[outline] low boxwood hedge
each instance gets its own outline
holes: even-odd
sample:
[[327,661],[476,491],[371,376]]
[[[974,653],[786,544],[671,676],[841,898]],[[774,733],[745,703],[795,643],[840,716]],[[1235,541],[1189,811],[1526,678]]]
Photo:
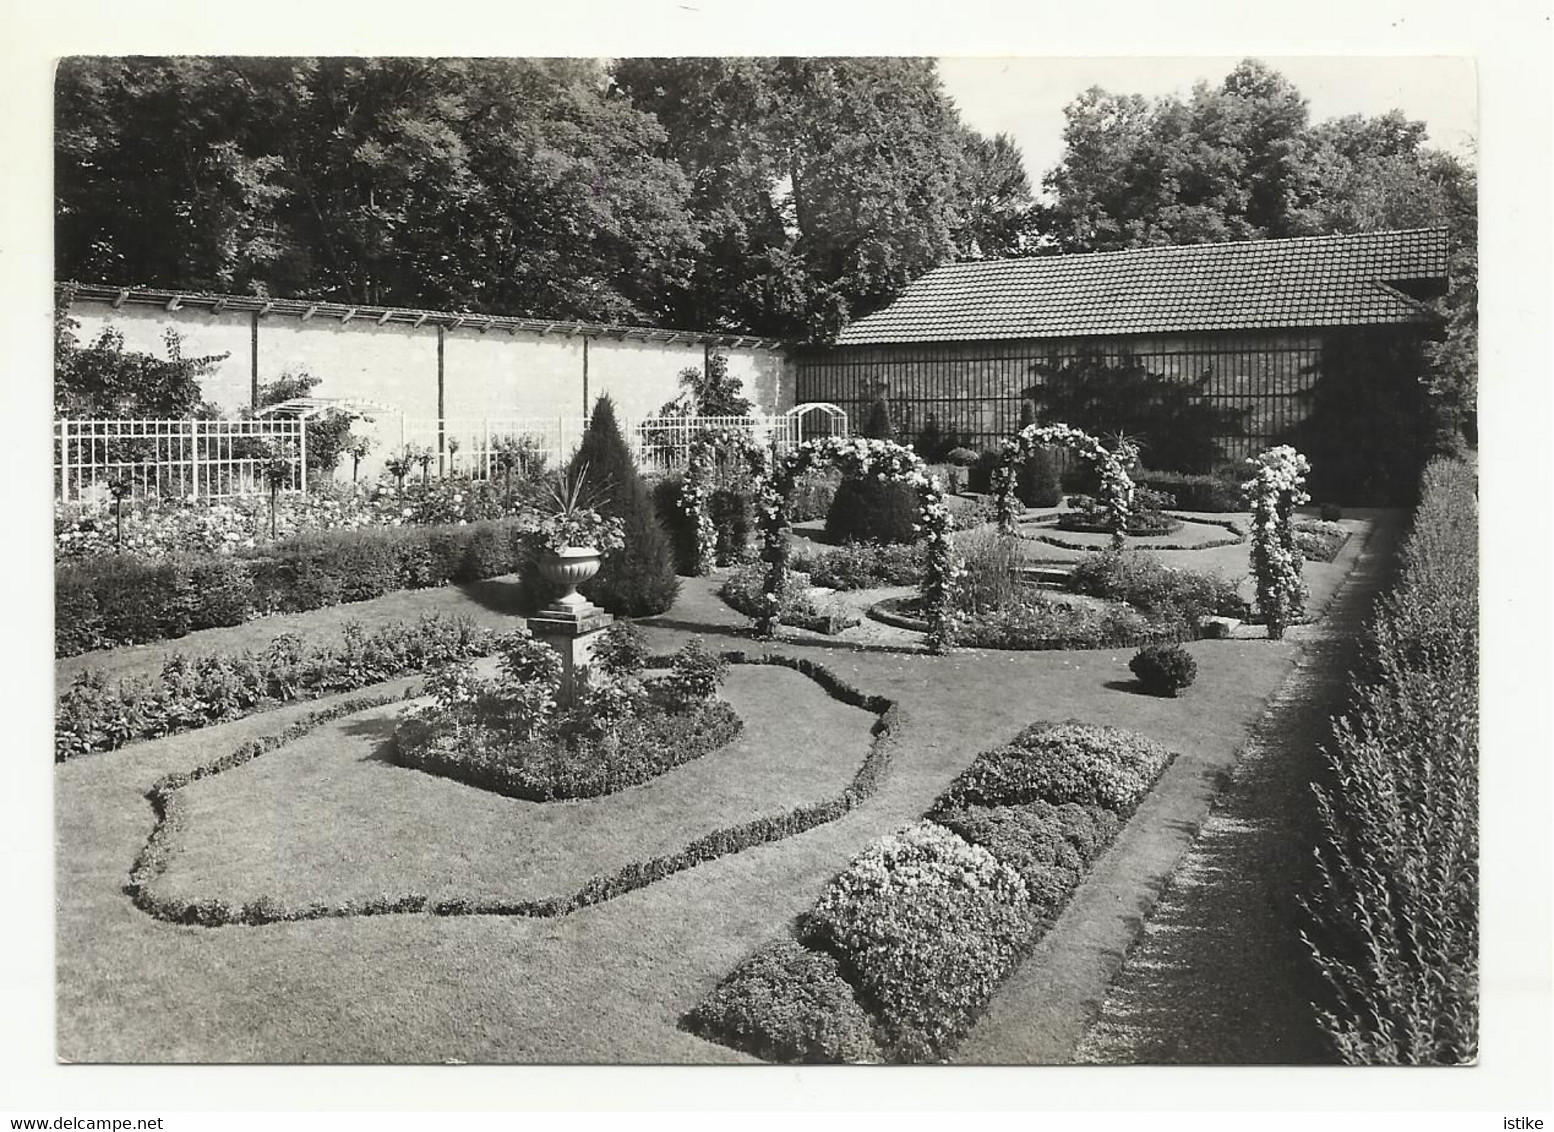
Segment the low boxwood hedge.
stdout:
[[55,572],[55,654],[62,657],[103,648],[177,638],[199,629],[236,625],[263,614],[303,612],[340,603],[369,600],[394,591],[468,582],[517,572],[529,556],[529,541],[518,522],[503,520],[448,527],[382,527],[316,532],[269,546],[258,556],[185,556],[152,560],[126,555],[57,564]]
[[1181,510],[1197,512],[1224,513],[1246,511],[1247,506],[1236,479],[1222,476],[1147,470],[1129,473],[1135,485],[1164,493],[1174,497],[1176,507]]

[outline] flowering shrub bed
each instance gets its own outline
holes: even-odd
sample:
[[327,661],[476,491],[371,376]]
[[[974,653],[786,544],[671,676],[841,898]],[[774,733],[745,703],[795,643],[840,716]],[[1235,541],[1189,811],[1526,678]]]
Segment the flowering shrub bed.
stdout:
[[1046,921],[1054,920],[1095,858],[1110,844],[1121,824],[1117,815],[1101,806],[1038,801],[1015,805],[987,806],[949,805],[937,809],[930,817],[973,844],[981,846],[1022,876],[1034,912]]
[[[833,635],[860,622],[859,615],[837,600],[820,601],[810,594],[811,577],[796,571],[785,575],[778,598],[781,623],[817,632]],[[749,564],[733,569],[719,587],[719,596],[734,609],[753,618],[761,616],[769,605],[769,594],[766,588],[768,571],[762,564]]]
[[1302,577],[1302,558],[1293,527],[1294,508],[1310,500],[1303,488],[1310,465],[1303,456],[1290,446],[1279,446],[1246,461],[1253,475],[1242,486],[1252,512],[1251,566],[1257,589],[1257,609],[1271,639],[1281,639],[1287,626],[1300,618],[1307,592]]
[[1204,616],[1246,616],[1246,604],[1239,594],[1235,583],[1217,574],[1167,567],[1149,552],[1109,550],[1086,558],[1075,566],[1070,577],[1070,586],[1077,593],[1121,601],[1163,622],[1173,622],[1189,630]]
[[1318,792],[1322,828],[1317,886],[1308,899],[1316,920],[1306,941],[1333,995],[1318,1017],[1340,1057],[1349,1064],[1464,1064],[1478,1054],[1479,671],[1478,526],[1475,476],[1466,465],[1442,459],[1426,467],[1412,531],[1402,549],[1402,571],[1393,591],[1378,602],[1353,707],[1336,722],[1328,752],[1329,780]]
[[1120,815],[1129,815],[1173,757],[1169,751],[1158,743],[1120,728],[1071,722],[1058,723],[1040,722],[1025,729],[1008,745],[980,754],[941,796],[940,806],[970,805],[991,806],[1019,805],[1036,801],[1102,806]]
[[416,525],[456,525],[506,517],[529,511],[535,487],[526,480],[520,491],[510,492],[500,484],[457,477],[407,483],[401,493],[386,485],[329,485],[306,492],[277,495],[272,536],[269,499],[260,494],[224,499],[177,498],[123,503],[122,543],[117,542],[114,504],[107,498],[89,503],[55,504],[55,550],[57,562],[90,559],[124,552],[147,560],[195,553],[236,555],[313,532]]
[[585,683],[572,702],[562,703],[560,655],[521,628],[496,640],[500,675],[494,680],[480,680],[464,665],[444,669],[427,682],[435,704],[405,716],[394,729],[394,752],[403,765],[505,795],[537,801],[598,796],[638,784],[728,743],[742,727],[729,705],[712,699],[727,667],[694,639],[674,657],[669,673],[659,680],[643,680],[645,655],[638,630],[621,621],[610,629]]
[[[1000,981],[1060,911],[1084,874],[1174,756],[1158,744],[1115,728],[1040,722],[1024,730],[1010,746],[982,753],[937,801],[927,820],[874,842],[830,884],[812,910],[799,919],[797,937],[770,945],[738,966],[684,1021],[694,1032],[769,1059],[821,1061],[868,1060],[875,1049],[891,1062],[942,1060],[985,1009]],[[873,1044],[865,1042],[862,1013],[868,1017]],[[835,976],[850,984],[854,994],[846,995]]]
[[684,1018],[684,1026],[693,1033],[712,1038],[766,1060],[789,1063],[878,1063],[884,1058],[873,1036],[870,1015],[858,1004],[852,987],[841,975],[835,957],[806,949],[786,936],[770,943],[747,959]]
[[816,946],[835,951],[853,974],[862,997],[873,1006],[886,1044],[896,1060],[919,1062],[940,1059],[967,1029],[1015,962],[1034,925],[1024,882],[1015,870],[937,823],[924,821],[875,842],[829,885],[803,923],[805,934]]
[[414,624],[390,623],[368,633],[360,624],[347,623],[339,643],[311,646],[294,634],[281,634],[264,650],[190,658],[171,656],[157,678],[133,677],[111,685],[101,673],[83,672],[57,700],[55,730],[56,762],[91,752],[111,750],[142,739],[164,736],[236,719],[282,704],[356,689],[484,653],[490,648],[490,634],[465,617],[424,616]]
[[514,520],[445,527],[381,528],[317,532],[273,545],[265,557],[179,555],[145,559],[126,555],[59,564],[55,572],[55,656],[67,656],[102,648],[176,638],[198,629],[235,625],[269,613],[302,612],[344,602],[368,600],[393,591],[473,581],[519,571],[530,555],[530,537],[523,523]]
[[790,525],[789,503],[796,481],[815,466],[833,466],[846,476],[907,484],[917,492],[927,560],[923,583],[923,606],[927,623],[926,643],[930,651],[941,652],[949,648],[949,617],[958,567],[950,537],[952,521],[938,482],[928,475],[921,460],[908,448],[885,440],[828,437],[806,442],[787,454],[758,485],[758,516],[763,535],[763,558],[768,567],[756,628],[764,637],[773,634],[779,625],[788,569]]
[[792,570],[808,574],[813,584],[839,590],[856,590],[918,583],[925,571],[927,559],[926,549],[922,544],[904,545],[853,542],[819,551],[799,550],[790,559]]

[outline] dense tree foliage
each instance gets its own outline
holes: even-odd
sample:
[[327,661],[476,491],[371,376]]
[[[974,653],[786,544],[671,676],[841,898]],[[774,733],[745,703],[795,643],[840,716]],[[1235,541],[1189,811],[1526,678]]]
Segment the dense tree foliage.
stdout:
[[61,276],[559,317],[652,320],[664,315],[660,297],[686,276],[700,247],[684,206],[690,188],[679,165],[653,155],[664,135],[654,119],[609,92],[602,65],[582,60],[308,59],[67,59],[58,76],[58,265]]
[[1031,215],[1030,188],[1017,147],[1005,136],[986,139],[964,126],[928,59],[624,59],[613,70],[617,87],[660,120],[667,135],[662,153],[680,163],[693,183],[691,209],[707,253],[673,301],[682,323],[712,326],[726,324],[801,338],[827,338],[848,319],[882,306],[913,278],[951,258],[1016,254],[1028,239]]

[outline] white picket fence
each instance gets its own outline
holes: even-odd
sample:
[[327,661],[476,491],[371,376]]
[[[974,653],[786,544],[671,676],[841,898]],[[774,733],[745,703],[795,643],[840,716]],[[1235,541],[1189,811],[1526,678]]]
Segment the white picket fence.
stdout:
[[57,498],[68,503],[108,491],[110,483],[127,483],[131,498],[160,497],[226,498],[265,490],[261,469],[266,441],[285,455],[293,467],[282,490],[306,490],[306,430],[299,419],[273,418],[260,420],[190,419],[57,419],[54,424],[55,481]]

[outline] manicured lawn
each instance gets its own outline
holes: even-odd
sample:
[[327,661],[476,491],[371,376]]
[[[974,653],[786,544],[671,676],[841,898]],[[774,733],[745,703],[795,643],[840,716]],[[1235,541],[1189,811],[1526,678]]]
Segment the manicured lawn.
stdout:
[[640,786],[595,799],[538,803],[514,799],[393,764],[386,754],[397,706],[367,712],[333,723],[250,764],[184,788],[188,829],[156,892],[185,901],[217,897],[240,903],[268,894],[287,906],[319,901],[334,906],[356,898],[419,892],[434,902],[460,898],[527,900],[569,895],[593,876],[674,851],[709,832],[840,794],[866,756],[876,714],[835,701],[815,681],[790,669],[736,664],[722,692],[746,725],[736,741]]
[[[703,1062],[744,1060],[741,1055],[678,1030],[676,1021],[748,953],[781,931],[866,844],[918,817],[976,753],[1003,742],[1033,720],[1080,718],[1135,730],[1181,753],[1170,775],[1206,788],[1233,758],[1299,649],[1298,628],[1282,643],[1253,639],[1193,643],[1198,681],[1179,699],[1156,699],[1132,691],[1127,650],[1050,653],[964,651],[943,658],[796,636],[769,647],[819,661],[862,690],[896,699],[904,709],[896,756],[879,792],[848,815],[803,834],[711,861],[605,903],[552,919],[399,915],[210,929],[163,924],[134,908],[122,887],[155,819],[142,793],[161,773],[198,766],[321,705],[304,705],[64,764],[56,769],[58,1052],[71,1061],[280,1061]],[[596,806],[595,838],[543,846],[505,819],[534,805],[485,797],[450,783],[387,786],[416,774],[372,758],[386,712],[368,712],[327,733],[190,788],[199,807],[178,883],[253,885],[322,881],[366,888],[418,868],[424,885],[478,874],[486,885],[548,884],[669,833],[610,799],[550,806]],[[826,796],[819,775],[853,773],[871,716],[855,709],[794,704],[804,678],[781,668],[735,668],[729,686],[754,742],[759,701],[770,699],[785,749],[713,755],[667,775],[707,773],[711,759],[747,759],[764,772],[733,778],[717,801],[694,801],[677,817]],[[745,621],[714,596],[715,579],[688,580],[674,611],[648,625],[653,649],[666,650],[697,634],[712,648],[751,648]],[[1314,607],[1319,607],[1348,570],[1358,538],[1333,565],[1308,565]],[[414,615],[420,599],[463,608],[477,603],[451,589],[394,596],[393,620]],[[836,749],[819,711],[838,711],[859,745]],[[226,649],[228,638],[268,623],[210,632],[207,643]],[[595,852],[587,867],[568,856]]]

